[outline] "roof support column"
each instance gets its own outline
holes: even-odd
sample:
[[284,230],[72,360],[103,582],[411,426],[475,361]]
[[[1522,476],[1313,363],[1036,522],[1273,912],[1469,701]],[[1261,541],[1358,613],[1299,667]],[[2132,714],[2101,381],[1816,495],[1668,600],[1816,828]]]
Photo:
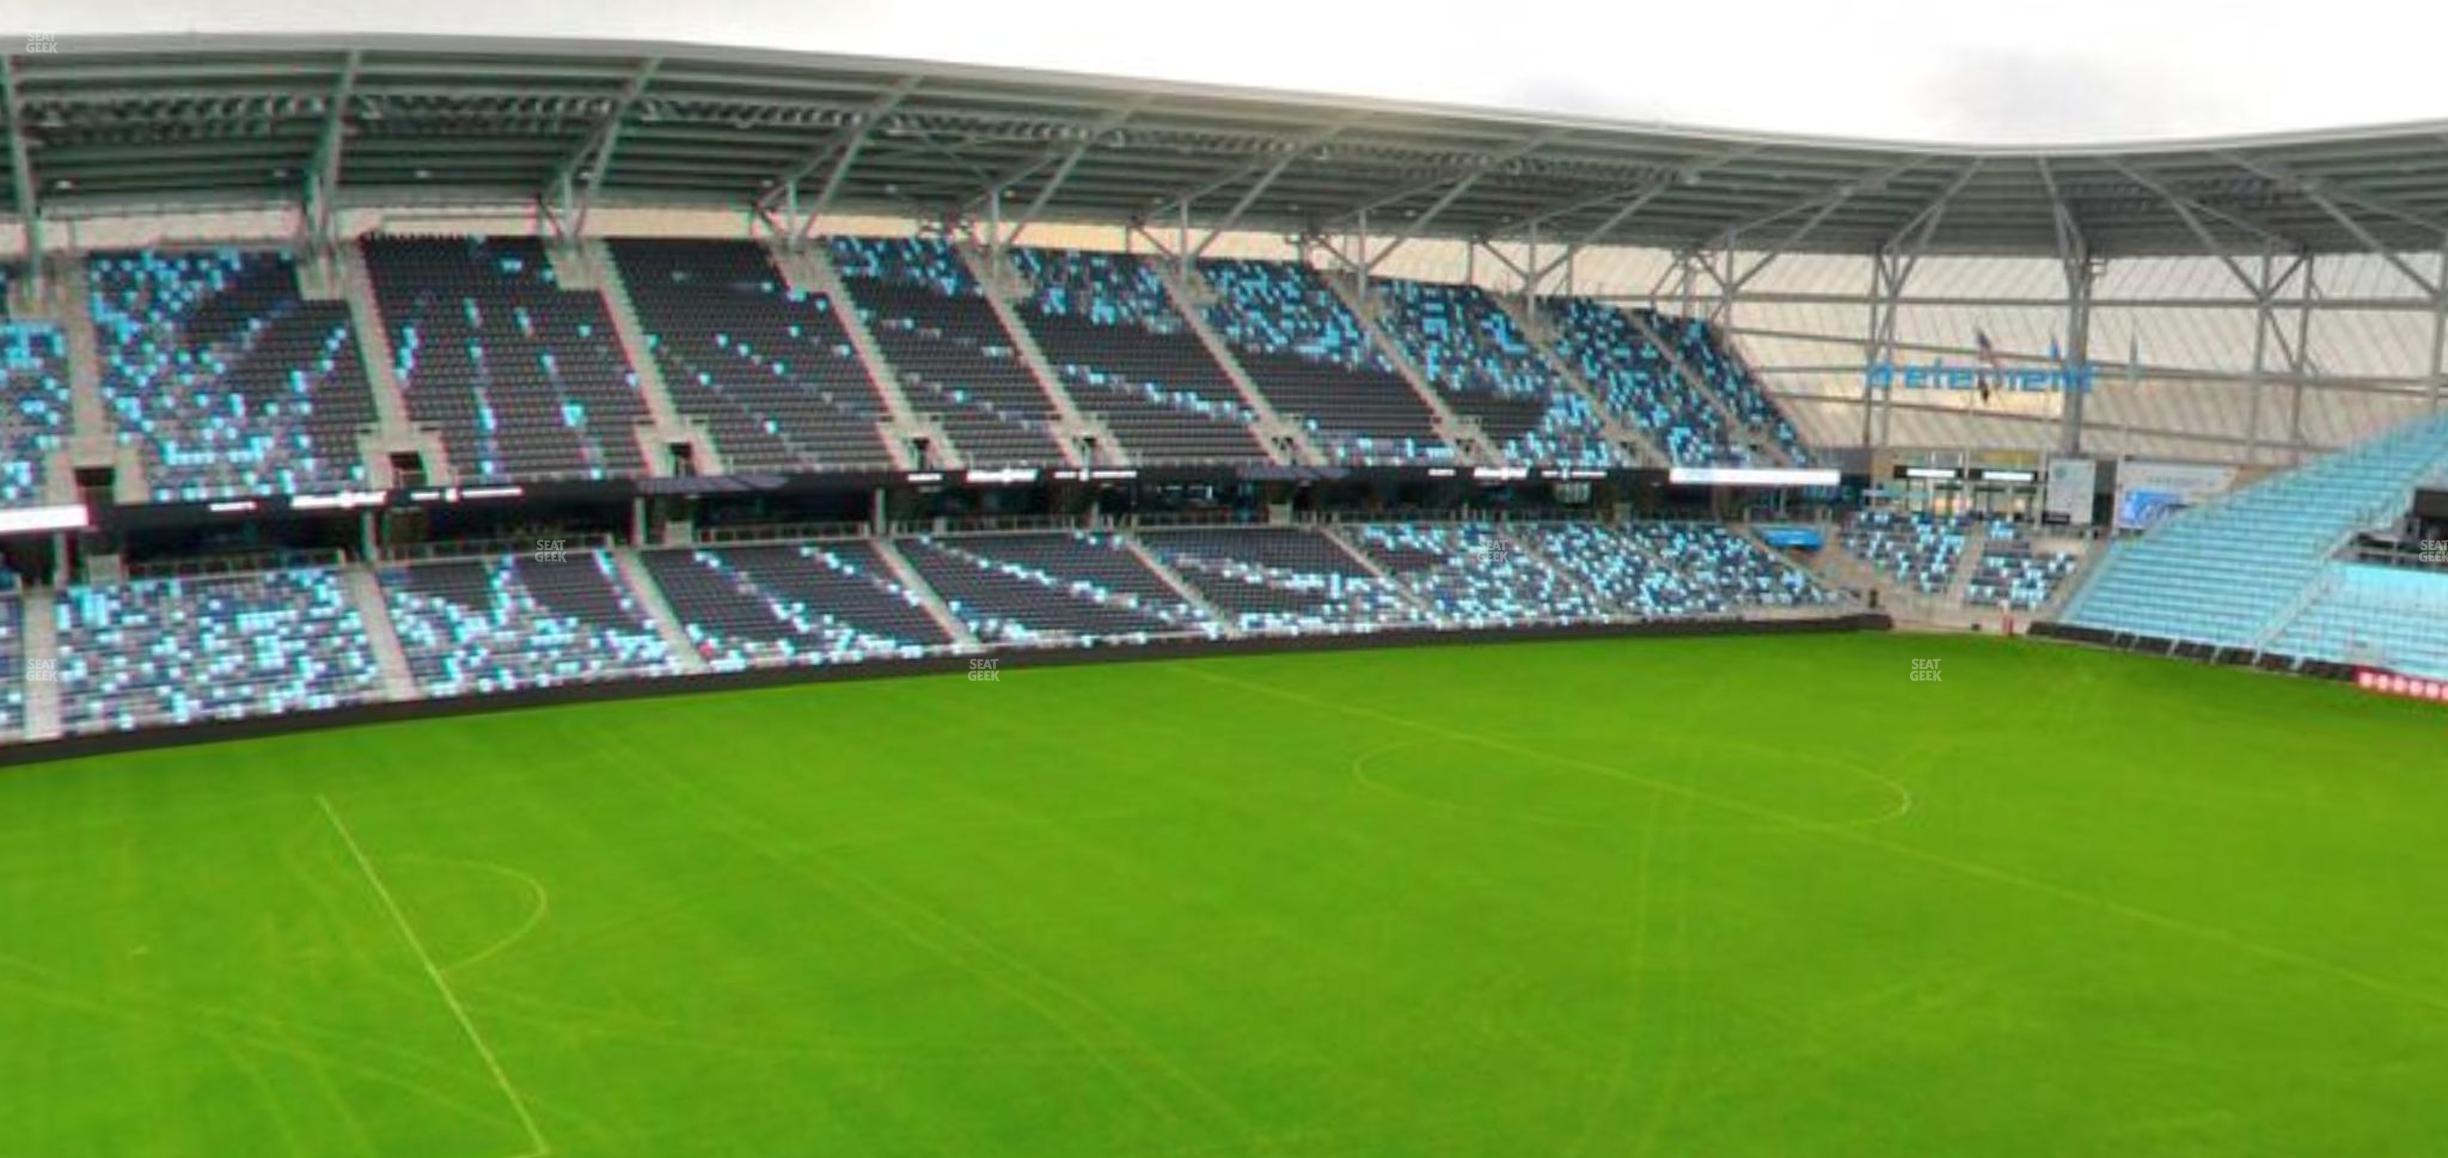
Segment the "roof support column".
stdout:
[[2318,294],[2316,278],[2316,259],[2308,253],[2304,257],[2295,342],[2290,358],[2293,381],[2293,390],[2289,425],[2290,461],[2297,466],[2302,462],[2304,441],[2303,412],[2307,376],[2311,368],[2309,353],[2309,330]]
[[2429,385],[2428,405],[2434,411],[2442,409],[2444,392],[2448,392],[2448,241],[2443,241],[2433,305],[2433,320],[2428,369]]
[[2096,385],[2089,354],[2092,291],[2101,265],[2090,257],[2087,245],[2078,243],[2063,265],[2068,294],[2067,336],[2060,370],[2080,368],[2081,376],[2069,373],[2063,377],[2061,450],[2068,455],[2082,454],[2083,430],[2088,397]]
[[15,64],[11,57],[0,53],[0,102],[4,102],[9,119],[8,145],[11,166],[13,202],[25,237],[28,292],[38,298],[45,292],[45,248],[42,217],[24,134],[23,106],[19,96]]

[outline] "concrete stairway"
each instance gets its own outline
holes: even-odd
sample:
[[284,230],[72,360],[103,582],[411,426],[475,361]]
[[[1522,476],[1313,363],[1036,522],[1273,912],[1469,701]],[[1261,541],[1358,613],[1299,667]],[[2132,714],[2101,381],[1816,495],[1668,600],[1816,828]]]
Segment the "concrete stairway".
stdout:
[[1478,465],[1501,465],[1501,451],[1492,444],[1478,424],[1454,411],[1442,394],[1433,387],[1400,344],[1380,324],[1376,303],[1364,299],[1347,279],[1328,272],[1320,277],[1353,313],[1365,333],[1432,413],[1439,433],[1459,453],[1466,442],[1478,448],[1476,455],[1461,454],[1462,461]]
[[957,649],[966,652],[982,650],[983,644],[960,618],[952,613],[942,599],[924,580],[891,539],[878,539],[876,543],[879,554],[892,572],[896,581],[911,593],[919,596],[924,608],[937,624],[954,642]]
[[135,447],[121,444],[103,392],[101,347],[91,319],[88,271],[83,261],[71,257],[54,260],[49,285],[49,315],[60,326],[68,355],[71,398],[71,421],[66,452],[68,469],[53,468],[51,490],[64,502],[75,499],[74,468],[114,467],[113,500],[120,504],[140,504],[151,500],[143,454]]
[[1515,324],[1543,360],[1555,371],[1560,381],[1588,401],[1599,420],[1602,435],[1613,445],[1627,448],[1643,466],[1672,467],[1671,457],[1644,429],[1622,419],[1607,402],[1604,394],[1582,376],[1561,350],[1554,327],[1533,312],[1526,310],[1517,298],[1493,292],[1489,295]]
[[1181,576],[1155,556],[1135,535],[1125,534],[1118,537],[1127,552],[1149,569],[1184,601],[1222,629],[1226,635],[1238,637],[1241,633],[1229,619]]
[[1278,464],[1316,463],[1324,461],[1302,427],[1281,415],[1206,320],[1205,309],[1216,295],[1194,269],[1185,273],[1164,260],[1147,259],[1171,299],[1173,306],[1235,387],[1247,407],[1258,416],[1258,434],[1268,453]]
[[[984,289],[984,296],[1022,360],[1056,412],[1057,441],[1072,466],[1130,466],[1127,451],[1103,424],[1089,419],[1062,385],[1033,335],[1011,301],[1029,292],[1024,277],[1006,262],[997,264],[989,253],[967,244],[957,244],[952,247]],[[1082,447],[1082,439],[1094,437],[1105,461],[1090,463]]]
[[1430,620],[1440,624],[1449,622],[1436,613],[1435,609],[1412,591],[1408,585],[1389,572],[1348,537],[1340,527],[1321,526],[1316,529],[1373,577],[1384,582],[1405,602]]
[[58,671],[57,625],[54,593],[46,588],[29,589],[21,596],[22,620],[21,658],[24,665],[25,714],[22,722],[25,740],[36,741],[55,738],[63,733],[63,709]]
[[912,439],[923,438],[929,442],[935,466],[953,470],[965,465],[965,457],[936,420],[916,410],[903,390],[898,375],[888,363],[876,339],[823,249],[812,246],[794,250],[768,247],[768,253],[789,287],[805,293],[823,295],[831,304],[855,352],[886,405],[888,417],[879,430],[890,452],[905,470],[918,466],[908,449]]
[[708,665],[633,548],[614,548],[611,554],[628,590],[647,614],[672,655],[675,664],[682,673],[701,673],[709,670]]
[[651,474],[659,477],[671,474],[667,446],[687,444],[699,474],[727,474],[721,453],[703,423],[683,418],[671,397],[647,329],[638,318],[632,297],[607,246],[600,240],[584,242],[576,251],[584,258],[565,257],[556,269],[566,269],[582,264],[592,267],[592,281],[605,304],[648,415],[648,421],[639,424],[635,434]]
[[350,309],[351,323],[376,411],[376,424],[363,430],[358,443],[371,486],[386,490],[395,484],[389,458],[393,453],[415,453],[421,457],[432,485],[450,485],[457,480],[440,433],[414,424],[398,374],[396,356],[380,312],[362,251],[355,243],[343,243],[335,252],[331,268],[339,283],[334,287]]
[[414,676],[399,640],[377,577],[373,569],[364,565],[350,565],[340,570],[342,584],[361,620],[383,682],[387,700],[398,702],[424,698]]
[[1717,392],[1706,379],[1686,362],[1673,344],[1636,311],[1626,309],[1622,311],[1628,322],[1661,352],[1674,372],[1699,396],[1717,411],[1729,431],[1741,433],[1776,465],[1793,466],[1791,458],[1772,437],[1748,424]]

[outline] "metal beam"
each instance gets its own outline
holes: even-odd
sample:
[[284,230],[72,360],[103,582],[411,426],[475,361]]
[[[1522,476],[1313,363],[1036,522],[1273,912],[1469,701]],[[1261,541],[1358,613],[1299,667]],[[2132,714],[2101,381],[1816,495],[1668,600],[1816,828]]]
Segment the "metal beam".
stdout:
[[2437,297],[2442,293],[2442,283],[2425,277],[2395,252],[2386,247],[2359,222],[2340,208],[2329,197],[2306,190],[2305,196],[2349,231],[2371,254],[2384,260],[2428,296]]
[[795,199],[800,182],[831,165],[830,172],[814,207],[803,208],[808,220],[822,214],[873,131],[915,91],[923,78],[913,75],[904,77],[875,100],[848,125],[823,142],[800,161],[775,176],[773,185],[758,197],[759,209],[770,209],[779,201]]
[[2278,182],[2309,197],[2316,193],[2324,193],[2372,212],[2438,235],[2448,236],[2448,222],[2396,204],[2388,199],[2324,177],[2304,175],[2285,165],[2256,161],[2231,151],[2216,154],[2222,159],[2253,174]]
[[[1561,217],[1634,198],[1644,203],[1666,188],[1697,183],[1709,172],[1758,153],[1763,147],[1754,145],[1737,148],[1661,172],[1626,188],[1612,189],[1499,223],[1488,230],[1486,236],[1495,239],[1549,224]],[[1608,227],[1629,214],[1619,214]],[[1604,234],[1606,229],[1590,231],[1594,234]]]
[[340,76],[335,83],[313,155],[305,174],[307,195],[309,240],[318,249],[332,243],[342,159],[346,141],[346,117],[354,96],[363,56],[362,50],[351,49],[346,55]]
[[1323,220],[1321,228],[1330,231],[1350,225],[1362,217],[1429,193],[1456,187],[1464,190],[1493,171],[1530,154],[1565,135],[1562,129],[1552,129],[1538,134],[1528,141],[1492,155],[1477,158],[1468,164],[1434,178],[1419,182],[1361,204],[1346,208]]
[[40,205],[24,131],[24,115],[14,58],[0,53],[0,102],[5,104],[9,122],[8,145],[10,156],[14,205],[25,234],[29,282],[39,293],[44,277],[43,270],[44,252]]
[[[565,232],[572,237],[583,237],[586,216],[611,164],[631,109],[646,90],[662,64],[659,56],[643,59],[612,104],[585,140],[557,164],[547,186],[547,196],[559,196]],[[574,187],[580,174],[584,177],[583,190]]]
[[1008,239],[998,237],[993,241],[996,247],[1013,242],[1035,219],[1070,176],[1081,160],[1106,136],[1121,129],[1135,114],[1152,101],[1151,97],[1143,95],[1108,113],[1087,131],[1087,136],[1077,142],[1044,150],[1038,158],[996,182],[986,191],[968,203],[971,208],[986,199],[998,199],[1015,185],[1052,163],[1056,171],[1042,184],[1011,228]]

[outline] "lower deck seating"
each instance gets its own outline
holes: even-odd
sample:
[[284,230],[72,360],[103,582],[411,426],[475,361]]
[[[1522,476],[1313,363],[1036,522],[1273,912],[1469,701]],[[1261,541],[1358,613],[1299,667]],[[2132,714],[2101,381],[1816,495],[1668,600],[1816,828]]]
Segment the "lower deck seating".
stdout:
[[1553,623],[1595,622],[1607,618],[1611,611],[1583,588],[1489,524],[1367,524],[1351,529],[1351,540],[1398,580],[1441,620],[1472,626],[1538,622]]
[[1266,527],[1223,530],[1170,530],[1141,532],[1138,536],[1150,554],[1200,594],[1235,630],[1256,634],[1339,633],[1424,625],[1427,616],[1395,584],[1377,576],[1332,540],[1313,529]]
[[2270,651],[2309,659],[2376,667],[2403,674],[2448,680],[2448,574],[2361,563],[2330,563],[2312,598],[2271,644]]
[[1681,572],[1643,548],[1636,537],[1623,528],[1601,524],[1551,523],[1529,525],[1518,532],[1537,553],[1620,611],[1645,620],[1684,617],[1698,613],[1700,596]]
[[1780,558],[1757,542],[1715,523],[1634,523],[1630,531],[1645,548],[1679,570],[1710,612],[1763,607],[1810,607],[1835,603],[1835,597],[1805,570]]
[[625,591],[611,557],[600,551],[568,554],[562,561],[515,558],[425,564],[387,570],[380,576],[386,602],[412,674],[429,696],[450,696],[543,687],[617,677],[672,674],[676,668],[661,637],[639,604]]
[[[16,594],[0,595],[0,742],[20,737],[25,721],[28,673],[24,653],[24,608]],[[54,673],[44,673],[45,679]]]
[[73,587],[59,594],[56,605],[63,729],[73,735],[333,708],[382,698],[381,680],[363,624],[334,571],[303,568],[254,575],[138,580],[116,585]]
[[1081,532],[1072,534],[923,537],[897,543],[905,558],[981,641],[1032,644],[1134,642],[1161,635],[1217,635],[1220,628],[1128,552],[1114,536]]
[[1926,595],[1942,594],[1951,586],[1956,563],[1968,545],[1966,517],[1883,511],[1858,512],[1845,526],[1839,540],[1846,551],[1869,564],[1884,577]]
[[778,664],[836,664],[883,658],[911,659],[938,652],[953,642],[927,611],[922,598],[900,584],[871,541],[651,551],[640,557],[708,667],[721,672]]
[[2039,548],[2013,521],[1990,520],[1980,538],[1981,554],[1966,585],[1964,601],[1968,606],[2029,611],[2046,606],[2061,585],[2077,568],[2080,557],[2068,551]]

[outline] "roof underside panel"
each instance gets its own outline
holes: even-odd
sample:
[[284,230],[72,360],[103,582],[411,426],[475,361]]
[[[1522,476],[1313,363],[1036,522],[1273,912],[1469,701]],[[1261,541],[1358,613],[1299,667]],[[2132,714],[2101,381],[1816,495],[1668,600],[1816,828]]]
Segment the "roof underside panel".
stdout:
[[2384,250],[2436,254],[2448,236],[2448,123],[2124,148],[2005,149],[1797,139],[1008,70],[688,46],[389,37],[357,39],[185,37],[62,42],[60,52],[8,57],[4,204],[16,216],[21,185],[45,214],[226,201],[235,193],[294,199],[325,176],[343,202],[427,189],[437,196],[589,197],[611,202],[814,206],[927,217],[1005,215],[1215,225],[1294,233],[1371,233],[1718,250],[2136,255]]

